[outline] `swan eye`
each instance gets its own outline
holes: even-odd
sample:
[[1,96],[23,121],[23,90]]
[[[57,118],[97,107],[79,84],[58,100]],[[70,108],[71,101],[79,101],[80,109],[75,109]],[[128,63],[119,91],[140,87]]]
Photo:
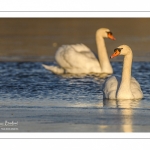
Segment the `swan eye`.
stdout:
[[118,48],[114,49],[114,52],[117,52],[118,50]]
[[119,51],[120,53],[123,48],[115,48],[114,51],[115,52]]
[[112,35],[112,32],[107,32],[107,34]]

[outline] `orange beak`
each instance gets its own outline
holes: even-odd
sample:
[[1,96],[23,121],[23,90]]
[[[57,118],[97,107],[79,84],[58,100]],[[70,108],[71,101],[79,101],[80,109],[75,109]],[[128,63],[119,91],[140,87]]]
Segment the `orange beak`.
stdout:
[[108,33],[108,38],[110,38],[112,40],[116,40],[116,39],[112,34]]
[[120,53],[119,49],[118,51],[117,49],[110,57],[111,59],[119,55]]

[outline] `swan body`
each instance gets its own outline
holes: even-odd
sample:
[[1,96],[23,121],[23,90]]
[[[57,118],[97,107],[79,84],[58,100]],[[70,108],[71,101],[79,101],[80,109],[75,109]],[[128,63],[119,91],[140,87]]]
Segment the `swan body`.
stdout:
[[84,74],[93,73],[106,73],[111,74],[113,73],[113,69],[112,68],[109,60],[108,57],[105,45],[104,38],[109,38],[113,40],[115,40],[115,39],[109,29],[105,28],[101,28],[97,30],[96,35],[97,49],[98,47],[98,53],[99,61],[94,54],[87,46],[83,44],[67,45],[63,45],[57,49],[55,56],[55,59],[59,66],[48,66],[43,64],[44,67],[49,70],[56,74],[70,73],[75,74],[79,74],[86,73]]
[[121,78],[116,76],[112,76],[107,79],[104,83],[102,88],[103,90],[103,95],[104,99],[139,99],[143,98],[143,94],[139,83],[138,82],[135,78],[131,76],[132,56],[132,51],[129,46],[125,45],[122,45],[120,46],[114,50],[114,54],[110,57],[112,58],[119,55],[124,55],[124,61],[123,65],[122,76]]

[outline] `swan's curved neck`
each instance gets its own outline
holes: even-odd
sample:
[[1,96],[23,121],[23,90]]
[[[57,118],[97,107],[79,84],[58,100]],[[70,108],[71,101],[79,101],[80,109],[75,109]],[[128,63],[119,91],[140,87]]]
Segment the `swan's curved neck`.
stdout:
[[109,74],[113,73],[113,70],[110,63],[107,52],[105,44],[104,39],[103,37],[97,34],[96,36],[96,40],[98,52],[98,56],[101,68],[103,73],[111,73]]
[[123,99],[125,98],[132,99],[133,97],[132,93],[131,92],[131,75],[132,59],[132,51],[130,51],[126,56],[125,54],[123,66],[122,77],[119,89],[118,90],[117,98],[119,99]]

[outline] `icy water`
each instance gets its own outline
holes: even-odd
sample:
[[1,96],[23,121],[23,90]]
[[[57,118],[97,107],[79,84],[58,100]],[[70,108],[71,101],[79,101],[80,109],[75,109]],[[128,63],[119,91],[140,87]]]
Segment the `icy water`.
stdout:
[[[73,76],[69,75],[59,76],[52,73],[42,67],[42,63],[50,65],[54,64],[54,62],[0,62],[0,126],[1,132],[27,132],[25,131],[34,132],[149,132],[150,130],[150,81],[150,62],[133,62],[132,71],[132,75],[137,79],[141,86],[144,96],[143,100],[123,100],[117,101],[113,100],[109,101],[103,100],[102,89],[102,85],[105,79],[97,76]],[[122,67],[122,62],[112,62],[112,67],[113,65],[115,75],[121,75]],[[15,123],[11,126],[6,124],[11,122]]]

